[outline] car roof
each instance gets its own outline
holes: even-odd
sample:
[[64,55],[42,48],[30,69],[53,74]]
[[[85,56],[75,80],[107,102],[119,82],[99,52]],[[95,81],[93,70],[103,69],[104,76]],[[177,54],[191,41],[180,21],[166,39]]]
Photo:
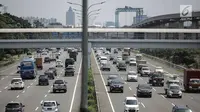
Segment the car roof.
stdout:
[[137,100],[137,98],[135,97],[126,97],[126,100]]
[[109,75],[109,77],[119,77],[116,75]]
[[149,84],[138,84],[138,86],[147,86],[151,87],[151,85]]
[[138,73],[135,71],[128,71],[128,73]]
[[19,103],[20,105],[21,102],[14,101],[16,102],[14,102],[12,101],[7,104]]
[[163,68],[161,67],[156,67],[156,69]]
[[11,78],[14,79],[21,79],[22,81],[22,78]]
[[177,110],[177,108],[180,109],[188,109],[188,107],[184,105],[176,105],[174,106]]
[[180,86],[177,84],[171,84],[168,86]]

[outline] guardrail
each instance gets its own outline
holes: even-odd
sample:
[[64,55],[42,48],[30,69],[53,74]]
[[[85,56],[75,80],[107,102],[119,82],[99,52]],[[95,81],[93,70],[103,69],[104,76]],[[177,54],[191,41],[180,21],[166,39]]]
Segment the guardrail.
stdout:
[[174,68],[180,71],[184,71],[184,69],[187,69],[185,67],[172,63],[165,60],[161,59],[160,58],[149,55],[142,53],[142,55],[153,60],[155,60],[168,66],[172,68]]

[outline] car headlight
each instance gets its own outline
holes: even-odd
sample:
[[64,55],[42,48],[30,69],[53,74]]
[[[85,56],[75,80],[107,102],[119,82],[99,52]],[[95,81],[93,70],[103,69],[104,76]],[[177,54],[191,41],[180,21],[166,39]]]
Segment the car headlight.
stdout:
[[193,86],[189,86],[190,90],[192,87]]
[[200,85],[198,88],[200,89]]
[[181,90],[180,92],[179,90],[179,94],[182,94]]
[[154,84],[156,81],[157,80],[153,80]]

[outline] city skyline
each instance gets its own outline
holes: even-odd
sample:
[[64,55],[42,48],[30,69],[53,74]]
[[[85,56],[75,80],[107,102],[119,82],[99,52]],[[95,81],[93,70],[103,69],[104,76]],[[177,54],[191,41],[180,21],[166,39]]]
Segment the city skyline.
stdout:
[[[66,25],[70,25],[75,26],[75,14],[71,7],[69,7],[68,11],[66,13]],[[64,24],[63,23],[63,25],[64,25]]]
[[[122,8],[126,6],[130,6],[135,8],[140,7],[144,8],[144,14],[151,17],[154,16],[162,15],[172,13],[178,13],[180,9],[179,9],[181,4],[182,5],[187,4],[192,5],[194,11],[199,10],[200,10],[200,8],[198,5],[200,2],[199,0],[190,0],[192,1],[184,0],[174,0],[176,1],[170,0],[167,1],[163,0],[140,0],[142,1],[128,0],[119,1],[113,0],[106,0],[106,3],[104,4],[93,7],[89,10],[94,10],[100,8],[103,10],[99,11],[100,14],[95,18],[97,19],[93,22],[99,22],[103,23],[106,21],[114,21],[115,17],[114,15],[116,7],[117,8]],[[72,8],[81,9],[81,7],[79,6],[71,5],[66,2],[82,3],[81,2],[81,0],[61,0],[57,1],[53,0],[41,0],[43,1],[37,0],[32,1],[20,0],[16,1],[10,0],[1,0],[1,4],[2,4],[8,7],[7,12],[8,12],[14,15],[22,17],[27,16],[31,16],[43,18],[55,18],[60,22],[65,25],[66,19],[66,10],[71,6]],[[120,25],[125,25],[129,24],[133,22],[133,17],[136,13],[120,13]],[[96,0],[94,1],[89,1],[89,5],[93,4],[94,3],[102,2],[102,0]],[[77,18],[76,21],[78,22]],[[37,6],[37,8],[34,7]]]

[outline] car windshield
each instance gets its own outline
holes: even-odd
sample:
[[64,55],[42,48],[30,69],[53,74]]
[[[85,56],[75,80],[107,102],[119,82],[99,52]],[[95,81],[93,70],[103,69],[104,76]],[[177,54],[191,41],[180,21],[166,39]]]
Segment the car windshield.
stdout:
[[40,75],[39,78],[42,79],[48,77],[45,75]]
[[199,84],[200,83],[200,79],[190,79],[190,83],[195,84]]
[[179,90],[181,88],[178,86],[170,86],[170,89],[174,89]]
[[137,100],[127,100],[126,103],[126,105],[137,105]]
[[18,103],[9,103],[9,105],[8,103],[6,107],[9,108],[19,108],[20,106],[20,104]]
[[178,109],[173,112],[193,112],[189,109]]
[[44,106],[47,107],[55,106],[56,105],[55,102],[44,102]]
[[122,82],[118,80],[114,80],[113,79],[112,84],[122,84]]
[[147,85],[139,85],[139,89],[151,89],[151,86]]
[[116,76],[111,76],[107,79],[116,79],[118,77]]
[[20,79],[13,79],[11,82],[11,83],[20,82],[22,80]]
[[134,73],[129,72],[128,75],[136,75],[138,74]]
[[143,70],[149,70],[149,68],[145,68],[147,67],[143,68],[141,69]]
[[56,84],[64,84],[64,81],[62,80],[57,80],[53,83]]

